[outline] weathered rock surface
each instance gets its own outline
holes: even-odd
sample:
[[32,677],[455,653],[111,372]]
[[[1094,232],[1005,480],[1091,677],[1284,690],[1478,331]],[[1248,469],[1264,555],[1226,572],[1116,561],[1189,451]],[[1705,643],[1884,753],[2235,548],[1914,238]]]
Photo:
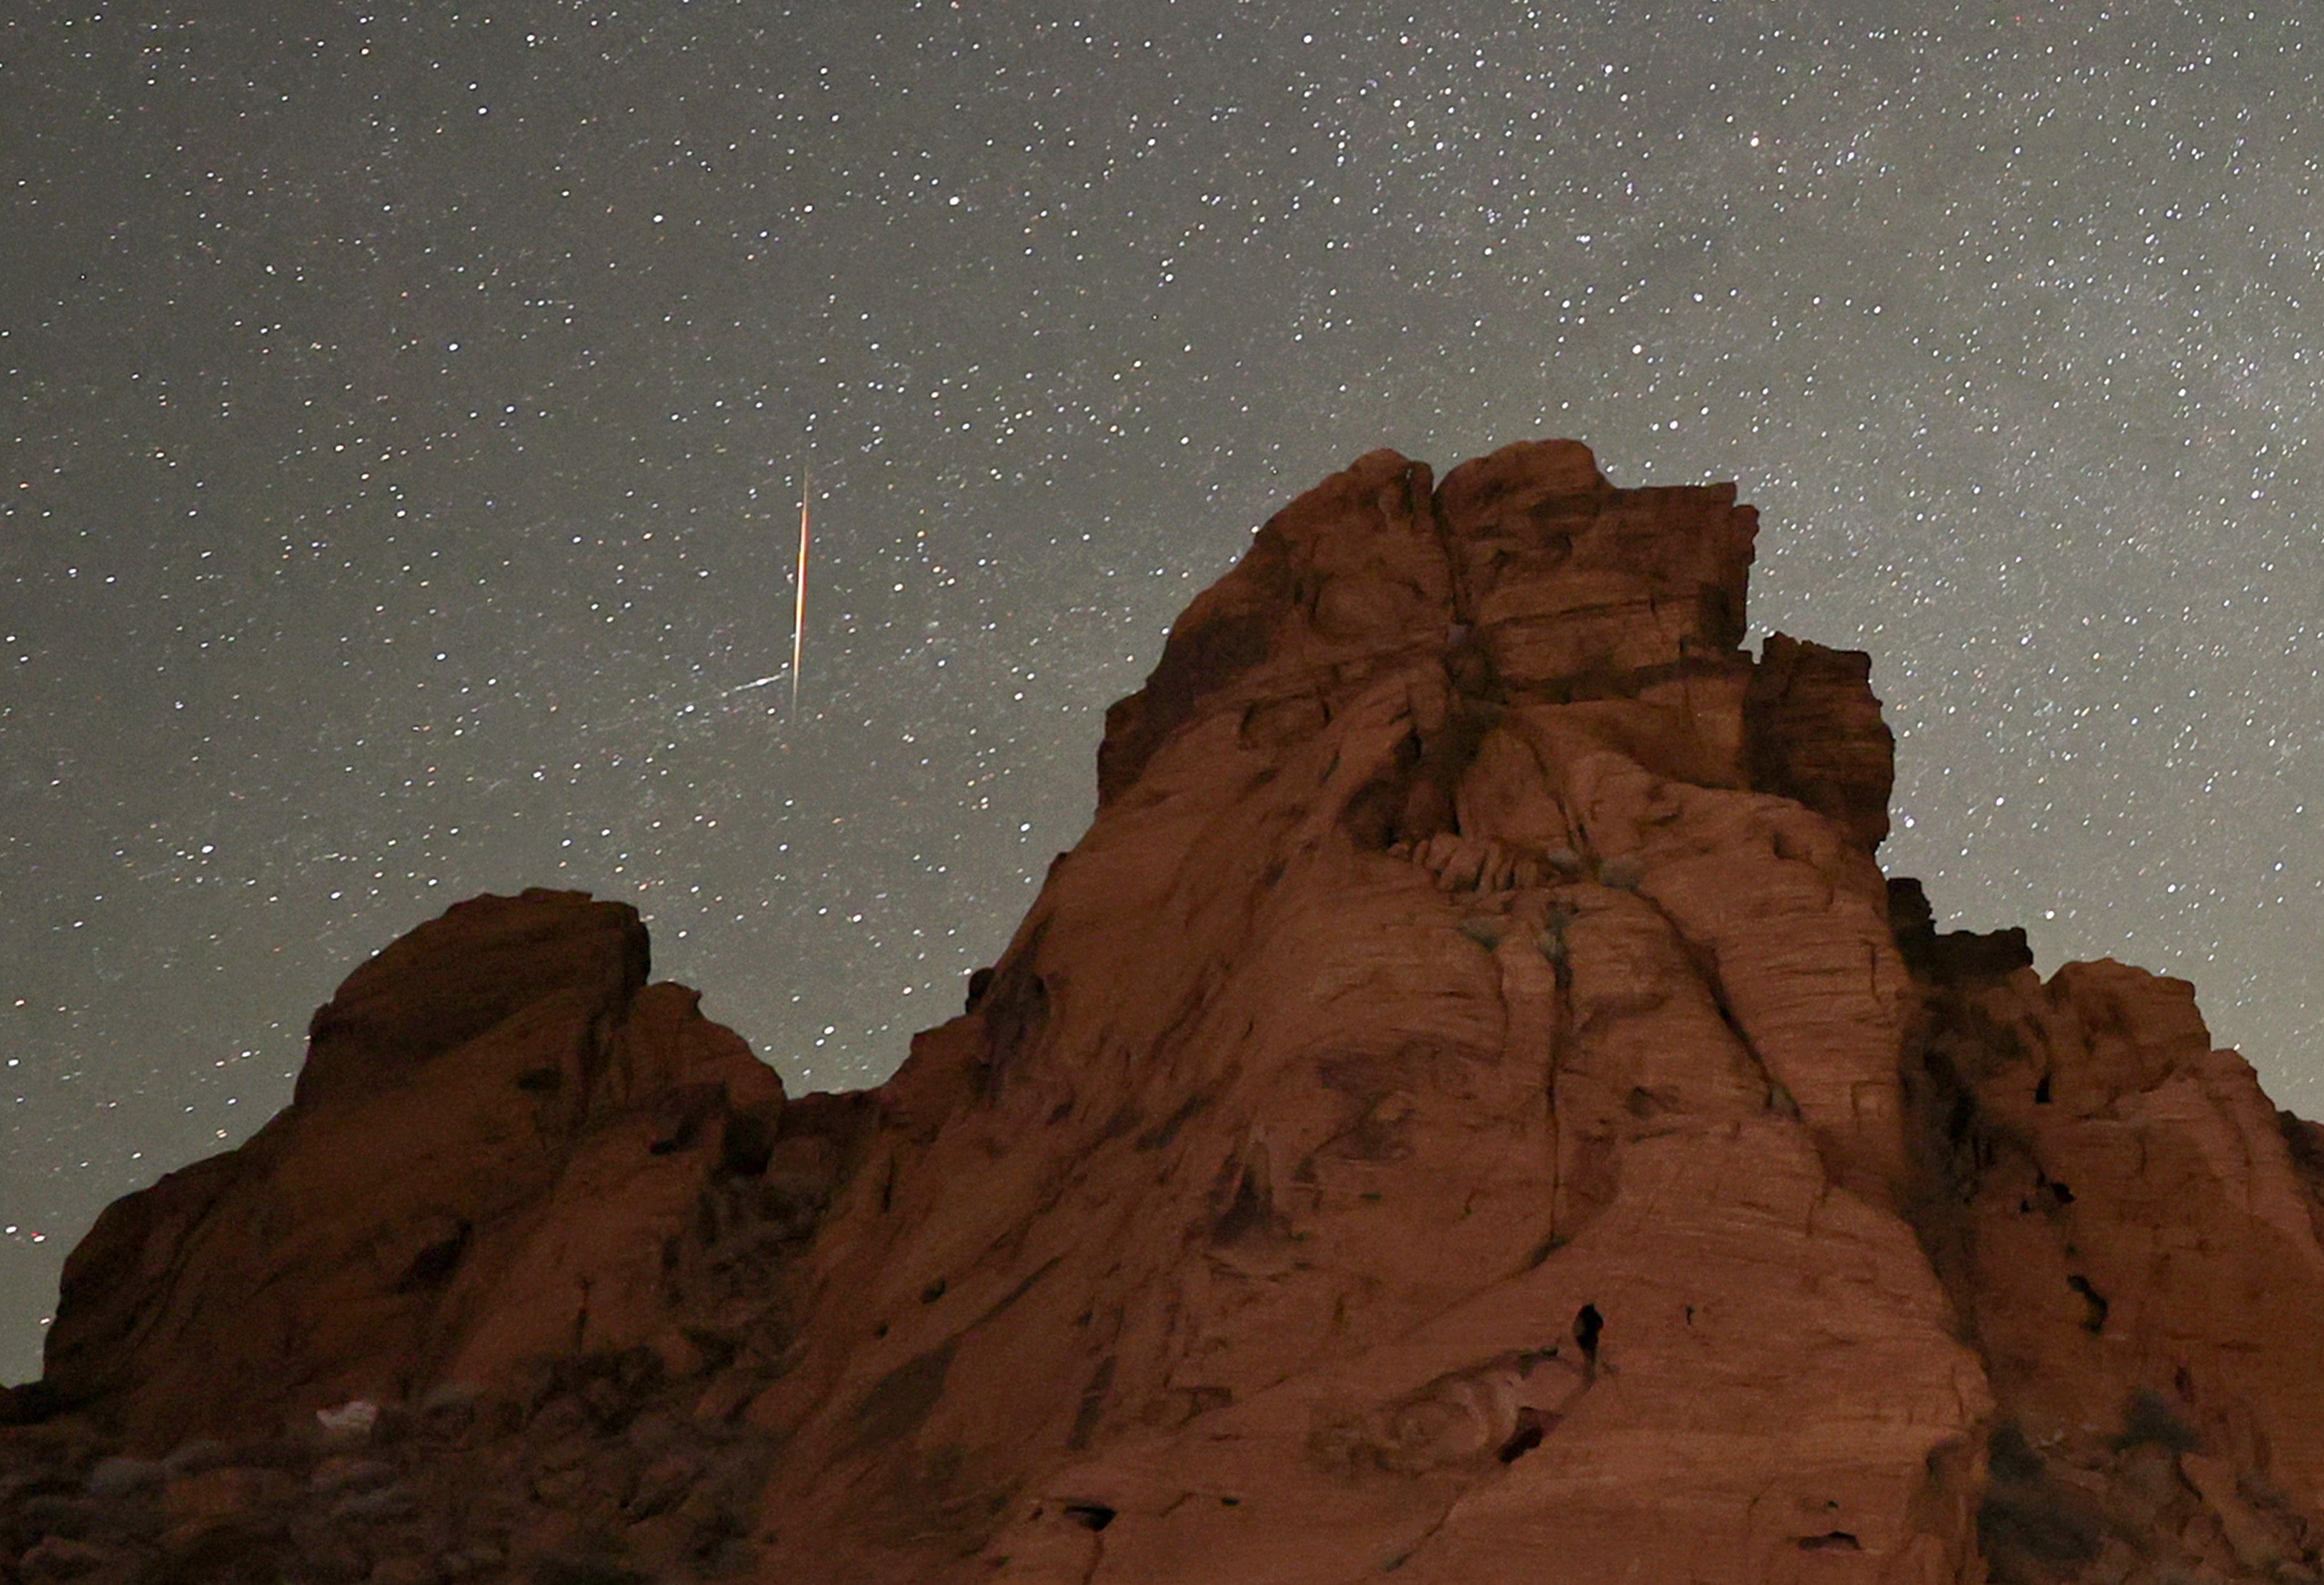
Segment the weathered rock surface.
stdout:
[[[73,1258],[43,1383],[0,1443],[0,1553],[23,1578],[701,1579],[834,1581],[1872,1580],[2324,1579],[2324,1129],[2273,1111],[2239,1057],[2212,1050],[2186,987],[2107,963],[2036,978],[2019,936],[1938,935],[1914,886],[1880,873],[1892,749],[1863,658],[1777,636],[1755,658],[1738,648],[1756,517],[1726,489],[1614,490],[1578,444],[1515,446],[1446,475],[1380,451],[1290,504],[1181,620],[1148,687],[1109,712],[1093,827],[1057,864],[1006,954],[880,1091],[794,1100],[678,987],[645,986],[644,938],[626,908],[548,892],[464,905],[366,964],[319,1015],[296,1104],[248,1145],[117,1204]],[[354,1398],[383,1405],[371,1424],[314,1416]]]

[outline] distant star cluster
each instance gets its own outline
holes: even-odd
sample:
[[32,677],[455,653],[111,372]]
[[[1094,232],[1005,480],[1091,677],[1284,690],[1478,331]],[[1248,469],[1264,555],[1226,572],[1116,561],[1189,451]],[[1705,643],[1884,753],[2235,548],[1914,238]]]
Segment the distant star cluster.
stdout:
[[[210,6],[139,0],[0,14],[0,1380],[32,1376],[62,1258],[108,1200],[249,1135],[288,1098],[308,1014],[364,956],[463,896],[541,884],[628,899],[651,922],[659,972],[689,982],[798,1090],[876,1082],[1001,949],[1049,859],[1085,825],[1103,705],[1139,683],[1172,618],[1290,494],[1381,444],[1445,466],[1517,438],[1572,435],[1625,486],[1732,478],[1763,511],[1755,622],[1872,653],[1900,749],[1892,872],[1923,876],[1942,921],[2029,926],[2043,964],[2105,954],[2198,980],[2217,1037],[2245,1050],[2282,1104],[2324,1111],[2324,479],[2312,451],[2324,359],[2318,15],[2304,3],[1593,4],[935,3]],[[788,711],[798,493],[811,468],[815,561],[797,718]]]

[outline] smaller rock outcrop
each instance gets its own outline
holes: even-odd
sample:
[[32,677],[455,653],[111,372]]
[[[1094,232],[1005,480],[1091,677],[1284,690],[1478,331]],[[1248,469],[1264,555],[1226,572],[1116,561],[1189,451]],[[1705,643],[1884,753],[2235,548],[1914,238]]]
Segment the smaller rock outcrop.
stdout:
[[2311,1579],[2324,1529],[2324,1159],[2318,1126],[2272,1107],[2243,1057],[2214,1048],[2188,984],[2108,961],[2065,965],[2046,982],[2034,972],[2023,932],[1936,934],[1916,882],[1890,883],[1898,941],[1924,990],[1924,1016],[1905,1060],[1921,1167],[1914,1220],[1978,1351],[1998,1407],[1988,1433],[1988,1482],[1977,1513],[1982,1551],[1997,1579]]
[[530,1361],[671,1341],[671,1328],[703,1274],[684,1258],[702,1206],[739,1167],[760,1168],[781,1124],[780,1081],[730,1031],[701,1017],[694,991],[648,982],[647,935],[632,908],[576,893],[536,890],[462,903],[363,964],[316,1015],[293,1104],[241,1147],[193,1166],[112,1205],[68,1263],[43,1390],[116,1425],[132,1451],[158,1453],[198,1436],[237,1433],[352,1400],[407,1401],[448,1381],[477,1388],[504,1383]]

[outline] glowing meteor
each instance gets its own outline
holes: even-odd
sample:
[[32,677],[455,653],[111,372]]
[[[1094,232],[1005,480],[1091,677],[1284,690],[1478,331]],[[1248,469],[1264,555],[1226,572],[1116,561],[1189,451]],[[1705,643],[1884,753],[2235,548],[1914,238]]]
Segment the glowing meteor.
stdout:
[[809,550],[809,505],[811,481],[811,457],[803,466],[796,585],[794,627],[791,663],[791,718],[795,720],[798,708],[807,598]]

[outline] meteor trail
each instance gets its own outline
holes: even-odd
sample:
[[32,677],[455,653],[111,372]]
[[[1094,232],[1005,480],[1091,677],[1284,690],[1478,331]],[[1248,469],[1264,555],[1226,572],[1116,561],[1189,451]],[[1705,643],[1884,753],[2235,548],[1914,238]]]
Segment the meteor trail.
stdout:
[[809,548],[809,495],[811,482],[811,458],[803,465],[791,668],[790,717],[795,721],[798,699],[807,596]]

